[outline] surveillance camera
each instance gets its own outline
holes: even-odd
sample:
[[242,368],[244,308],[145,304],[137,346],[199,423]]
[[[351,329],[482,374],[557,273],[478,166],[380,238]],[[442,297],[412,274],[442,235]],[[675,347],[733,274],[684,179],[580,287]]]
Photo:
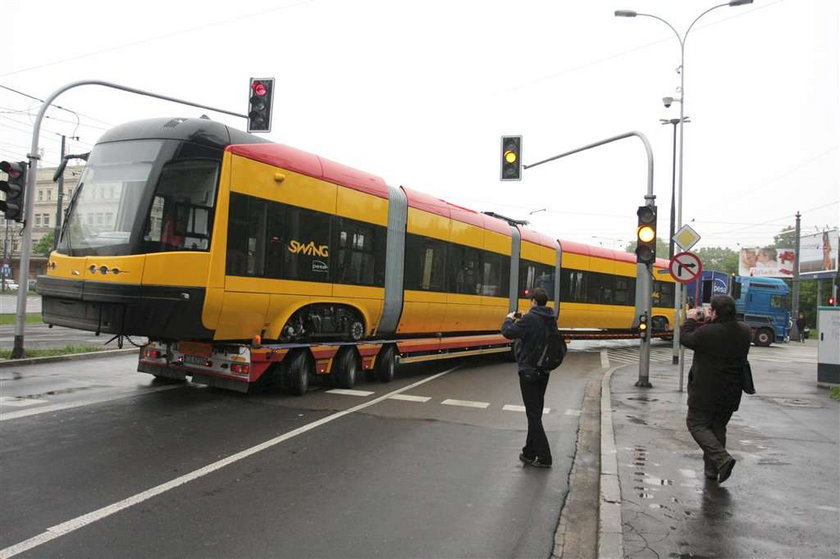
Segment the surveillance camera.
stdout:
[[674,98],[672,97],[663,97],[663,102],[665,107],[668,108],[670,107],[674,100]]

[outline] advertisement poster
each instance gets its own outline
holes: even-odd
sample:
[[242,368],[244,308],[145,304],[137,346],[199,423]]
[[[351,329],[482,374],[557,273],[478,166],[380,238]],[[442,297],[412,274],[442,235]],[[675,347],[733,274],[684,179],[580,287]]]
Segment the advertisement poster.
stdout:
[[838,229],[800,236],[800,274],[804,275],[825,272],[836,272],[838,265],[838,254],[840,250],[838,240]]
[[743,276],[762,277],[792,278],[795,258],[793,249],[766,248],[745,248],[740,250],[739,265],[739,275]]

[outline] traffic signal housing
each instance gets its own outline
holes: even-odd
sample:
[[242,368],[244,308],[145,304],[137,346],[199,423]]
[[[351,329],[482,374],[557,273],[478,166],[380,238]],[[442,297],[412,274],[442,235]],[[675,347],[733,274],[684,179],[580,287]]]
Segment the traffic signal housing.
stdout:
[[24,205],[27,175],[28,165],[26,162],[16,162],[2,161],[0,164],[0,170],[8,175],[7,180],[0,181],[0,191],[5,192],[5,200],[0,202],[0,209],[7,220],[22,222],[24,218]]
[[503,136],[501,147],[501,181],[521,180],[522,162],[521,164],[522,148],[522,136]]
[[642,340],[646,339],[648,335],[648,325],[649,327],[647,313],[644,313],[638,316],[638,327],[639,335]]
[[654,263],[656,258],[656,206],[650,206],[647,205],[638,207],[637,214],[638,218],[637,235],[637,244],[636,248],[637,262],[649,265]]
[[248,121],[247,132],[270,132],[271,128],[271,115],[273,95],[274,78],[250,78]]

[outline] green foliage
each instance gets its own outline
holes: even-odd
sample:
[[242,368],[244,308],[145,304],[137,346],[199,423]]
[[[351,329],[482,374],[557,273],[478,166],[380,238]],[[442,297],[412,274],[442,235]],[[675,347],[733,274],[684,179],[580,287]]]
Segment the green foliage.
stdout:
[[[0,325],[11,325],[16,324],[16,314],[0,314]],[[40,313],[27,314],[25,318],[25,323],[42,323],[42,318]]]
[[32,251],[35,254],[43,256],[48,256],[53,249],[55,236],[54,235],[54,230],[50,230],[45,234],[33,248]]
[[739,253],[731,249],[719,247],[704,247],[695,252],[700,258],[704,270],[724,272],[728,274],[738,274],[738,261]]
[[771,248],[782,248],[791,249],[795,247],[796,232],[794,227],[787,227],[774,236],[774,242]]
[[840,400],[840,387],[833,387],[830,392],[829,394],[830,398],[834,399],[835,400]]

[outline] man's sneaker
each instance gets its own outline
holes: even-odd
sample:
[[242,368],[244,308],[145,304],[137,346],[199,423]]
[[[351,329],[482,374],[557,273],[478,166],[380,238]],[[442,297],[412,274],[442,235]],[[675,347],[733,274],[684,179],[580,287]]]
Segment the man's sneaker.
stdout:
[[735,460],[736,459],[732,458],[723,465],[720,469],[718,476],[718,483],[722,483],[730,477],[735,464]]
[[543,461],[538,457],[531,462],[530,463],[531,466],[539,468],[550,468],[552,467],[552,463]]
[[528,465],[532,465],[536,458],[531,458],[527,457],[524,453],[520,453],[519,458],[524,464]]

